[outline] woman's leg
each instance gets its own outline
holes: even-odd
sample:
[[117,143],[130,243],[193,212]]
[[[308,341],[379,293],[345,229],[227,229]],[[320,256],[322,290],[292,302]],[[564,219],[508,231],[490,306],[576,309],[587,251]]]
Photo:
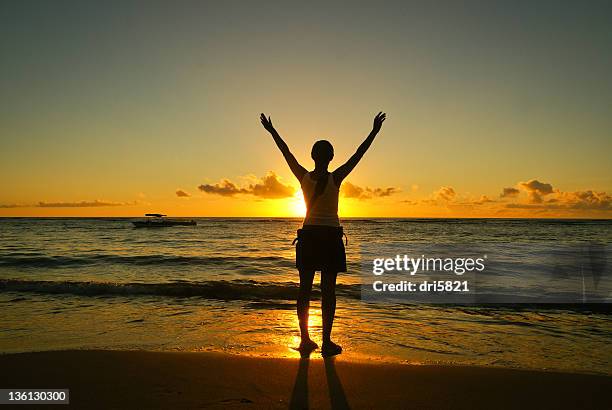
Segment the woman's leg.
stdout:
[[302,270],[299,272],[300,280],[300,285],[297,302],[297,312],[299,323],[301,337],[302,341],[300,345],[304,345],[305,343],[310,341],[308,325],[309,317],[309,307],[313,281],[315,272],[313,271],[308,271]]
[[323,349],[327,347],[334,351],[337,351],[336,355],[341,351],[340,347],[331,342],[331,333],[335,316],[336,300],[335,292],[337,272],[323,271],[321,275],[322,310],[323,342]]

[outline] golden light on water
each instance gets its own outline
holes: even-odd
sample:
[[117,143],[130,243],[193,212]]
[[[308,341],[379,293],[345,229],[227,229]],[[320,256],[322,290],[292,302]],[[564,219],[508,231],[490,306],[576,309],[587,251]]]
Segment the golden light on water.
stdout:
[[314,330],[316,330],[319,334],[322,328],[322,319],[321,310],[319,309],[315,309],[317,310],[311,308],[309,316],[309,329]]
[[[316,309],[311,307],[309,314],[309,333],[311,338],[320,344],[322,335],[321,333],[322,329],[322,317],[320,308]],[[301,339],[298,331],[298,332],[292,335],[285,340],[280,342],[286,344],[287,350],[291,356],[299,357],[299,352],[295,349],[300,345]],[[290,317],[290,322],[289,327],[299,330],[299,322],[297,316],[295,314]]]

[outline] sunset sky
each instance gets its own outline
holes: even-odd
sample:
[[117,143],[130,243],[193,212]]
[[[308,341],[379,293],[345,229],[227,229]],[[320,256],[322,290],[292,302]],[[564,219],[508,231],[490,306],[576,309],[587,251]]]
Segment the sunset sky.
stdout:
[[612,3],[603,1],[575,2],[355,2],[339,4],[304,2],[155,2],[19,1],[0,4],[0,89],[3,97],[0,113],[0,216],[137,216],[149,211],[181,216],[298,216],[304,211],[297,184],[258,116],[267,113],[302,165],[312,170],[310,148],[316,139],[328,139],[334,144],[336,155],[331,168],[341,165],[369,133],[375,113],[387,111],[388,119],[369,152],[347,180],[340,203],[341,216],[472,217],[612,217]]

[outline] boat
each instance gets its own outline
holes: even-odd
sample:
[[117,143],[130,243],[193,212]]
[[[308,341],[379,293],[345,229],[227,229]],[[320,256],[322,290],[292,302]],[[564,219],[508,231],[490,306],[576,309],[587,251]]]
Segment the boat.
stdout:
[[167,219],[165,214],[153,213],[148,213],[144,215],[148,219],[141,221],[132,221],[135,228],[156,228],[161,227],[184,226],[194,226],[198,224],[195,220],[173,219]]

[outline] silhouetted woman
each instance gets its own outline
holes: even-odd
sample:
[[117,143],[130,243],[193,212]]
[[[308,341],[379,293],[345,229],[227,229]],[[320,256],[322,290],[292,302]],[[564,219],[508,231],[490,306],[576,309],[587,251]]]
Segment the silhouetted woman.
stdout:
[[307,206],[307,212],[302,229],[298,229],[298,241],[296,247],[296,264],[300,278],[300,287],[297,304],[297,311],[301,335],[300,352],[309,353],[318,347],[316,343],[310,339],[308,324],[310,298],[315,271],[321,271],[322,319],[323,332],[322,351],[323,356],[331,356],[341,353],[342,348],[330,340],[336,305],[335,291],[337,272],[346,272],[346,259],[343,241],[343,231],[338,219],[338,202],[340,185],[359,162],[380,130],[387,114],[379,112],[374,119],[372,131],[350,159],[331,173],[327,169],[334,155],[333,145],[325,140],[318,140],[312,147],[311,156],[315,163],[315,169],[310,172],[300,165],[272,124],[271,118],[261,114],[261,123],[272,136],[294,175],[299,180]]

